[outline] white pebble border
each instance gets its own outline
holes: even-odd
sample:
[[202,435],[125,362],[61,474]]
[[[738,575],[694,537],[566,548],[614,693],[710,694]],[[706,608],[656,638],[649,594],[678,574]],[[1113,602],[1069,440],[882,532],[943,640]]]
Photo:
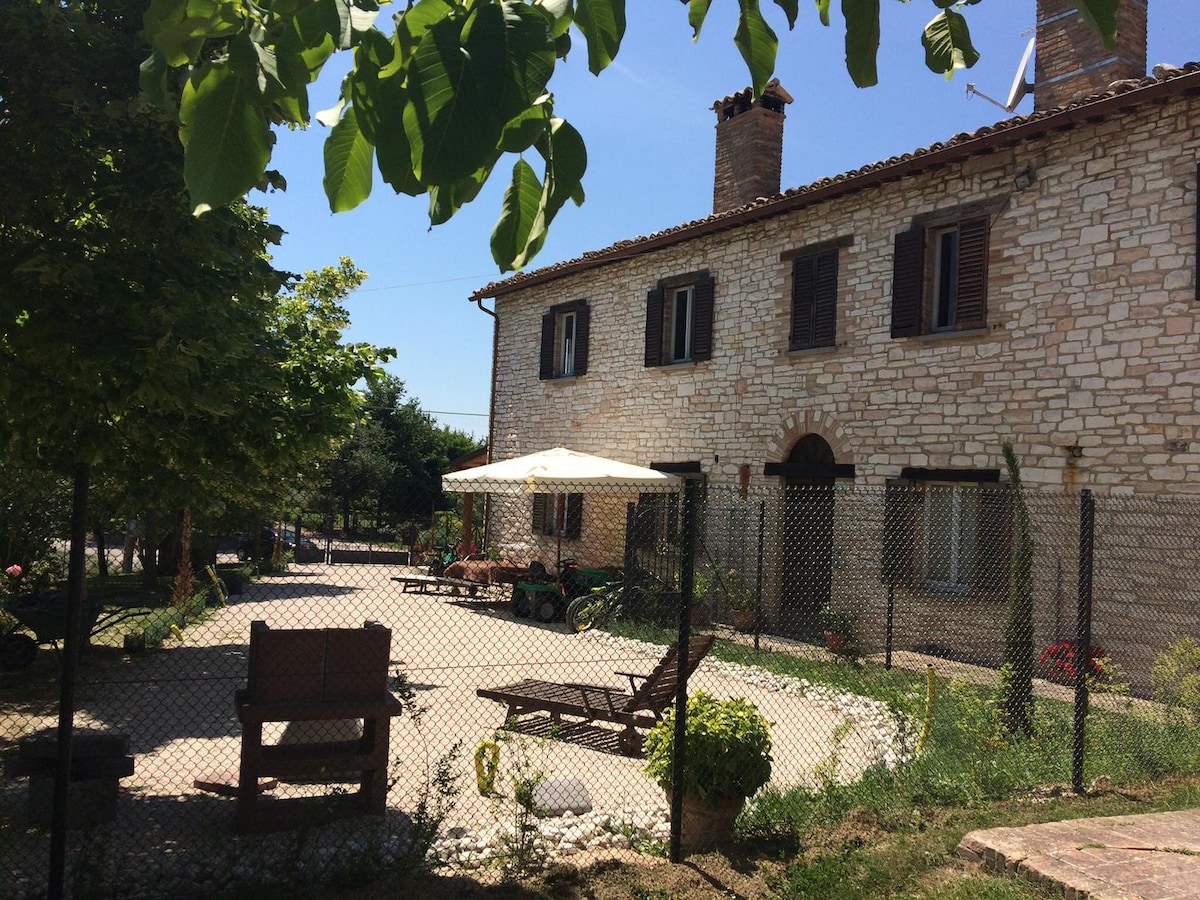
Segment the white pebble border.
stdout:
[[[643,848],[659,843],[665,846],[669,839],[669,810],[665,804],[646,807],[627,807],[617,812],[593,811],[577,815],[569,811],[558,817],[535,820],[529,824],[535,830],[528,836],[530,859],[561,859],[586,851],[627,850],[635,846]],[[428,858],[432,863],[470,869],[496,863],[511,855],[515,842],[515,825],[508,822],[473,831],[463,828],[450,829],[449,835],[436,841],[429,851]]]
[[[891,768],[911,758],[912,748],[903,746],[902,731],[889,707],[880,701],[751,666],[734,663],[707,656],[696,670],[727,677],[768,690],[797,695],[856,725],[868,740],[867,753]],[[537,820],[535,833],[530,836],[532,854],[541,859],[557,859],[585,851],[619,850],[669,841],[669,810],[665,804],[640,808],[625,808],[616,813],[595,810],[579,815],[568,812],[560,817]],[[452,829],[450,835],[436,841],[428,853],[432,863],[475,869],[508,855],[513,844],[514,827],[506,822],[473,831],[463,828]],[[667,649],[663,646],[601,632],[587,632],[580,639],[606,642],[621,650],[656,659]]]

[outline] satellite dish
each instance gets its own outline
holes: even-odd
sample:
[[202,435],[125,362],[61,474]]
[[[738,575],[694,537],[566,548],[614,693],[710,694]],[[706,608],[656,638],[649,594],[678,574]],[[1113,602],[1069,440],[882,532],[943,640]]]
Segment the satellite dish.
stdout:
[[1035,47],[1036,38],[1030,38],[1017,70],[1004,108],[1009,112],[1014,112],[1017,106],[1026,95],[1032,93],[1034,89],[1034,85],[1027,81],[1025,76]]

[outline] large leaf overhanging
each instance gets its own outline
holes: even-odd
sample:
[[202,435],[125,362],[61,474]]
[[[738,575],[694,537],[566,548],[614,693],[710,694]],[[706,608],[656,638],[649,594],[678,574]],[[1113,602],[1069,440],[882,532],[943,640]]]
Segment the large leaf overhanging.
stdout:
[[[197,211],[229,203],[264,182],[282,183],[276,173],[268,180],[273,125],[309,126],[308,88],[337,49],[352,49],[355,61],[336,106],[317,118],[333,126],[326,150],[326,189],[333,211],[353,208],[369,195],[373,165],[397,193],[429,196],[431,224],[443,222],[477,196],[504,153],[518,154],[492,241],[492,252],[502,271],[526,264],[541,247],[550,223],[567,198],[581,198],[586,154],[578,134],[554,114],[550,82],[557,65],[570,51],[572,27],[585,41],[589,70],[598,74],[616,59],[626,30],[625,0],[414,0],[394,16],[395,30],[386,34],[374,25],[378,0],[282,0],[249,5],[240,0],[151,0],[142,23],[154,50],[141,71],[146,95],[174,113],[169,67],[188,71],[178,106],[187,188]],[[922,31],[928,69],[947,75],[979,58],[971,42],[965,11],[983,0],[932,0],[940,12]],[[841,0],[847,72],[858,87],[876,84],[881,0]],[[739,0],[734,43],[746,64],[755,94],[760,93],[774,73],[779,42],[762,0]],[[1109,46],[1115,41],[1118,0],[1080,0],[1079,11]],[[682,0],[695,40],[715,0]],[[800,0],[771,0],[789,30],[798,20]],[[819,23],[829,27],[832,0],[813,0]],[[528,152],[535,147],[544,166],[540,177]]]

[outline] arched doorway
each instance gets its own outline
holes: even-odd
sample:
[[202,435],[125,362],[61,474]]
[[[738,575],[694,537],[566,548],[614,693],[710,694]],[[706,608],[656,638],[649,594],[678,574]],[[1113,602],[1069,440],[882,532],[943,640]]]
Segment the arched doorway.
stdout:
[[820,612],[831,597],[836,462],[834,453],[828,442],[818,434],[811,433],[802,437],[793,445],[787,460],[781,540],[782,562],[779,628],[784,634],[804,638],[820,635]]

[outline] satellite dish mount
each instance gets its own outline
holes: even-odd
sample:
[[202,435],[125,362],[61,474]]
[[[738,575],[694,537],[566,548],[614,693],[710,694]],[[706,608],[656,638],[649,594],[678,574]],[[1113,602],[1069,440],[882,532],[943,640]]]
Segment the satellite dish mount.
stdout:
[[1026,73],[1034,51],[1036,38],[1030,38],[1015,74],[1006,102],[1002,103],[978,90],[974,83],[969,83],[966,88],[968,95],[977,95],[1009,113],[1014,112],[1016,108],[1024,97],[1034,92],[1034,85],[1026,79]]

